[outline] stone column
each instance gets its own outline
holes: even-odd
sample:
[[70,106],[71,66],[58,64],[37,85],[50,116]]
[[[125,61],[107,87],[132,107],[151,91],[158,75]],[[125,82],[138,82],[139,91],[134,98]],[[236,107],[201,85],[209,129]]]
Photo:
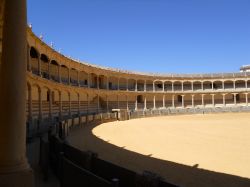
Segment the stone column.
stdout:
[[156,109],[156,98],[154,94],[153,99],[153,109]]
[[144,101],[144,110],[147,110],[147,99],[145,94]]
[[226,82],[222,81],[222,87],[224,91],[225,89],[225,83]]
[[245,93],[246,99],[246,106],[248,106],[248,93]]
[[212,90],[214,90],[214,82],[212,82]]
[[172,107],[175,108],[175,95],[172,95]]
[[138,108],[137,104],[138,105],[137,97],[136,95],[135,106],[135,110],[139,109]]
[[234,91],[236,88],[236,83],[237,82],[233,81]]
[[201,82],[201,89],[204,90],[204,82]]
[[194,108],[194,95],[192,95],[192,108]]
[[155,92],[155,82],[153,80],[153,92]]
[[174,92],[174,82],[172,82],[172,92]]
[[126,95],[126,99],[127,111],[129,110],[128,101],[128,95]]
[[163,95],[163,108],[165,108],[165,95]]
[[182,80],[181,84],[182,92],[184,91],[184,82]]
[[245,88],[248,89],[247,79],[245,82]]
[[163,80],[162,85],[163,90],[162,90],[164,93],[165,89],[165,84]]
[[226,106],[225,95],[226,94],[222,94],[223,96],[223,106],[225,107]]
[[215,106],[215,101],[214,96],[216,95],[212,94],[212,104],[214,108]]
[[234,95],[234,105],[237,105],[237,101],[236,98],[237,94],[236,93],[232,94]]
[[0,119],[1,123],[0,128],[0,186],[6,186],[17,187],[21,185],[27,187],[33,186],[33,174],[27,161],[26,154],[26,89],[27,81],[26,83],[27,55],[27,37],[26,0],[5,0],[5,2],[1,1],[1,5],[4,6],[2,44],[2,56],[0,64]]
[[148,91],[147,90],[147,86],[146,81],[145,79],[144,86],[144,92]]
[[185,95],[182,95],[182,108],[185,108],[185,103],[184,99]]
[[200,95],[202,96],[202,106],[205,107],[204,98],[204,94]]

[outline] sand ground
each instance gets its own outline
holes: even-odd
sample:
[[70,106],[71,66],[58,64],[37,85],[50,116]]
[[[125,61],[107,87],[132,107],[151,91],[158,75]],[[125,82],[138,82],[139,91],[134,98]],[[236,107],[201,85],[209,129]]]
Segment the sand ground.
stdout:
[[[92,133],[98,138],[114,146],[152,158],[178,164],[187,166],[191,168],[196,168],[243,177],[250,179],[250,113],[225,113],[223,114],[189,115],[173,116],[157,117],[137,119],[126,121],[104,123],[92,129]],[[70,141],[78,147],[82,149],[94,149],[102,157],[122,166],[138,171],[151,170],[159,174],[163,177],[175,182],[180,180],[182,185],[189,186],[199,186],[203,183],[195,183],[178,178],[174,178],[167,169],[163,167],[163,162],[159,165],[155,164],[158,162],[149,162],[145,161],[136,165],[136,159],[131,156],[120,154],[115,155],[108,149],[102,147],[97,143],[88,141],[88,136],[82,135],[80,140],[78,135],[73,134]],[[241,186],[236,184],[232,186]]]

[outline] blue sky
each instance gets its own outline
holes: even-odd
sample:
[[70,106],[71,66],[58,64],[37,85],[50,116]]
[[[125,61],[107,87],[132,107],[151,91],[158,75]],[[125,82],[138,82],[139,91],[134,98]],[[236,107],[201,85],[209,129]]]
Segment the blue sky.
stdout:
[[64,54],[89,63],[118,68],[145,72],[174,73],[197,73],[220,72],[238,72],[241,65],[250,64],[250,0],[73,0],[69,1],[63,0],[28,0],[28,22],[32,24],[34,32],[38,35],[42,34],[46,43],[53,43],[55,49],[60,50]]

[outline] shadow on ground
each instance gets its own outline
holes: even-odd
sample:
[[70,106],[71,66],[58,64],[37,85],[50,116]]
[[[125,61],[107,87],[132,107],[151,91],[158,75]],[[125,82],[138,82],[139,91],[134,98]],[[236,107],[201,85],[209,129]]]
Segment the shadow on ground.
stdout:
[[98,125],[88,125],[81,128],[73,129],[68,139],[69,143],[75,147],[81,150],[90,150],[94,152],[98,153],[99,158],[103,159],[126,168],[140,173],[145,170],[151,171],[158,174],[162,177],[168,182],[178,185],[182,187],[250,187],[250,179],[244,178],[237,176],[205,170],[203,169],[199,169],[197,164],[193,166],[188,166],[176,163],[169,161],[162,160],[151,157],[153,155],[143,155],[132,151],[126,150],[126,147],[119,147],[111,144],[97,137],[92,133],[92,129]]

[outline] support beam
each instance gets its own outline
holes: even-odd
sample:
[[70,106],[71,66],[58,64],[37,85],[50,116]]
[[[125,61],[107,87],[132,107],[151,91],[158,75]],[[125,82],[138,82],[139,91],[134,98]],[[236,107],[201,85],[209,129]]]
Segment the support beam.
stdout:
[[246,106],[248,106],[248,93],[245,93],[246,102]]
[[167,108],[165,106],[165,93],[163,96],[163,108]]
[[135,112],[138,108],[138,104],[137,97],[136,95],[135,104]]
[[223,105],[225,108],[226,104],[225,98],[226,94],[222,94],[223,96]]
[[172,95],[172,107],[175,108],[175,95]]
[[0,119],[1,123],[0,128],[0,186],[6,186],[17,187],[21,185],[27,187],[33,186],[33,175],[26,157],[26,104],[26,89],[27,81],[26,83],[27,59],[27,35],[26,0],[5,0],[5,2],[1,1],[1,5],[4,6],[2,42],[2,56],[0,64]]
[[214,99],[215,95],[213,94],[211,94],[212,98],[212,104],[214,108],[215,106],[215,97]]
[[196,96],[192,95],[191,98],[192,96],[192,108],[194,108],[194,97]]
[[185,100],[184,99],[185,95],[182,95],[182,108],[185,108]]
[[147,99],[145,94],[144,101],[144,110],[147,110]]
[[153,109],[156,109],[156,96],[154,94],[153,99]]

